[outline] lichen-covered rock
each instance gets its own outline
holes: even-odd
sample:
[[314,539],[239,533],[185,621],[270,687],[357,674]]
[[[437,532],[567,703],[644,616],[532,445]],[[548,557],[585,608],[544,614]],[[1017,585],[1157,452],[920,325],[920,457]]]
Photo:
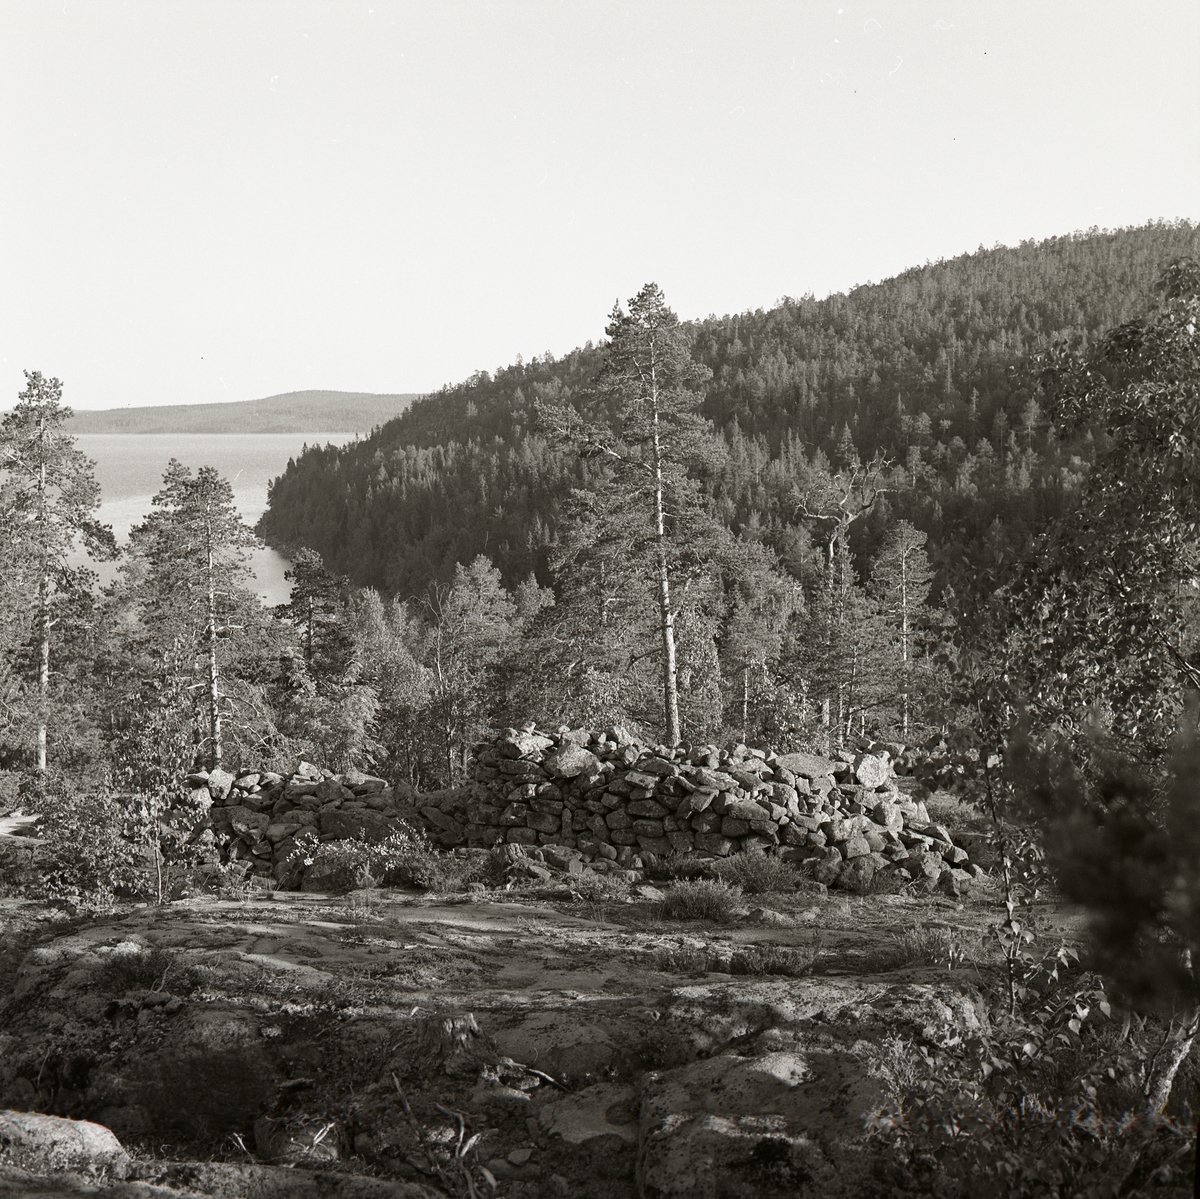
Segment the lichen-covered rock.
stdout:
[[0,1111],[0,1158],[26,1169],[45,1170],[84,1169],[93,1170],[105,1168],[122,1177],[129,1160],[128,1155],[113,1132],[102,1124],[29,1112]]

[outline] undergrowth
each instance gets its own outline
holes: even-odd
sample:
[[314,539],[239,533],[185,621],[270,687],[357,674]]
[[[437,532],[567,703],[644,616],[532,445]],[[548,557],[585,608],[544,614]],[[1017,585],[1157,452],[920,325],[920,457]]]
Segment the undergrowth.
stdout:
[[742,889],[720,878],[699,878],[676,882],[660,904],[660,916],[665,919],[686,920],[709,920],[720,923],[733,919],[741,910]]

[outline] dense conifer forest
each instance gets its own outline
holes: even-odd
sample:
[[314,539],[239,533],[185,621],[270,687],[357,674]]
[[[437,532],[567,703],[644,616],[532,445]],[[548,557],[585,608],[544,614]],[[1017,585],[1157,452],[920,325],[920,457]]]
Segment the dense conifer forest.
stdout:
[[[1200,229],[1185,222],[1110,232],[1096,231],[980,251],[825,298],[784,299],[774,308],[687,323],[693,357],[710,371],[701,410],[719,436],[721,452],[694,473],[714,512],[735,535],[765,545],[795,577],[803,577],[812,522],[797,517],[805,471],[842,469],[879,458],[888,464],[888,494],[851,530],[855,562],[861,573],[896,521],[904,519],[926,534],[939,594],[987,588],[1057,514],[1096,453],[1098,430],[1086,427],[1063,439],[1046,415],[1033,356],[1060,341],[1085,347],[1104,331],[1147,310],[1157,276],[1171,259],[1197,253]],[[553,582],[552,562],[570,489],[588,485],[595,467],[548,435],[538,405],[570,403],[589,389],[600,366],[600,347],[589,343],[573,352],[485,371],[425,398],[360,442],[340,449],[313,447],[276,482],[259,532],[277,547],[310,547],[353,580],[405,598],[452,577],[456,565],[486,554],[511,587],[532,573],[543,586]]]

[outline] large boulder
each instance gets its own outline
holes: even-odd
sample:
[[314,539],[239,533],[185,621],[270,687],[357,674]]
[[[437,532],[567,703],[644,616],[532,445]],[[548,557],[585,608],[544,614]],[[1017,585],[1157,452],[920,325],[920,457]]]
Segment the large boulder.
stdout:
[[128,1155],[113,1132],[102,1124],[28,1112],[0,1111],[0,1157],[24,1169],[41,1170],[83,1169],[96,1170],[103,1168],[123,1177],[129,1160]]
[[835,762],[819,755],[805,753],[794,753],[780,756],[776,764],[783,767],[798,777],[803,777],[812,780],[833,775]]
[[357,840],[376,843],[383,841],[394,831],[394,823],[373,810],[346,810],[338,808],[323,809],[320,814],[319,827],[321,834],[333,840]]
[[599,766],[599,759],[588,750],[574,743],[566,743],[555,753],[547,755],[543,763],[547,773],[553,777],[574,778],[580,775],[594,772]]
[[872,789],[884,786],[894,774],[888,762],[876,755],[868,753],[857,756],[854,765],[854,776],[862,786]]

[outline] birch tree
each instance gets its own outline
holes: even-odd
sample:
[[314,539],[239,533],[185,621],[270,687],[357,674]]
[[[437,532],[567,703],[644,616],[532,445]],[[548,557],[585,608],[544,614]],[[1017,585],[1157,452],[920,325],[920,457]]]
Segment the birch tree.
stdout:
[[6,583],[11,595],[20,595],[25,609],[8,608],[6,623],[26,614],[30,620],[28,635],[36,648],[35,763],[39,777],[46,774],[48,762],[48,732],[52,678],[52,643],[58,610],[66,596],[87,587],[93,577],[72,565],[72,556],[81,549],[95,559],[111,557],[116,551],[111,530],[96,518],[101,492],[94,476],[94,463],[75,447],[75,439],[64,429],[72,410],[62,404],[62,383],[57,379],[26,371],[26,385],[13,409],[0,422],[0,522],[5,532]]

